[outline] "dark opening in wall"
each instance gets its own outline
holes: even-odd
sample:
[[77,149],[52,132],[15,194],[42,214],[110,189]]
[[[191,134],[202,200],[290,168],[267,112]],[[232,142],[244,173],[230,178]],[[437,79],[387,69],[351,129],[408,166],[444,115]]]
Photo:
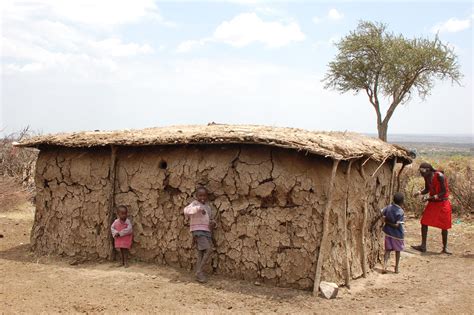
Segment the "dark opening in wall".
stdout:
[[162,169],[166,169],[167,167],[167,162],[163,160],[162,159],[159,163],[159,168]]

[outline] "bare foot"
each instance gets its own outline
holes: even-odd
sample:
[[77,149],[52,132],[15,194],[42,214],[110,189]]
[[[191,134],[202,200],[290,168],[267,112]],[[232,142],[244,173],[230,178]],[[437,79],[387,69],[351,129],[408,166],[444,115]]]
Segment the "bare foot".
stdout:
[[452,255],[452,254],[451,250],[450,252],[448,248],[442,248],[444,249],[440,252],[448,255]]
[[414,246],[412,245],[411,247],[416,250],[422,252],[426,252],[426,247],[424,247],[420,245]]
[[207,277],[206,279],[205,275],[201,272],[197,274],[196,277],[197,281],[201,283],[203,283],[207,282]]

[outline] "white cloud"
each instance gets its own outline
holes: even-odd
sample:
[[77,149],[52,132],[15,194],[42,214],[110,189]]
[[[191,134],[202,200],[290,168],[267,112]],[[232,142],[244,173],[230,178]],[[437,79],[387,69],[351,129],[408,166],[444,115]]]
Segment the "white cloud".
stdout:
[[74,1],[52,0],[37,0],[31,1],[6,0],[5,9],[6,13],[9,18],[15,18],[21,20],[42,15],[47,15],[62,20],[98,27],[109,27],[124,24],[137,22],[144,18],[152,19],[168,26],[173,26],[174,23],[166,20],[162,17],[154,0],[136,0],[132,1],[126,0],[78,0]]
[[321,17],[315,16],[312,20],[314,24],[318,24],[324,21],[325,20],[337,21],[342,19],[344,18],[344,14],[336,9],[335,8],[331,8],[333,9],[330,9],[325,17]]
[[[89,76],[97,71],[113,72],[120,68],[120,58],[153,53],[154,49],[146,43],[125,42],[112,32],[106,29],[117,24],[136,22],[140,19],[155,12],[156,8],[153,2],[142,0],[131,2],[121,1],[99,1],[95,2],[87,0],[77,2],[50,1],[42,0],[23,2],[8,0],[2,4],[2,19],[3,25],[1,58],[9,58],[5,73],[20,72],[44,71],[55,69],[68,71],[85,76]],[[105,30],[100,27],[108,25]],[[105,4],[109,4],[110,8],[106,8]]]
[[215,30],[212,37],[196,40],[188,40],[181,43],[176,50],[179,52],[189,52],[192,48],[203,45],[208,42],[221,42],[236,47],[243,47],[256,42],[259,42],[270,48],[277,48],[287,45],[291,43],[305,40],[306,36],[300,29],[299,25],[295,22],[267,22],[260,19],[256,13],[244,13],[238,15],[229,21],[222,22]]
[[132,56],[142,54],[148,54],[153,52],[152,47],[147,44],[142,45],[134,43],[122,43],[121,39],[115,38],[110,38],[105,40],[97,41],[92,41],[90,44],[93,49],[101,55],[117,57],[121,57]]
[[277,22],[266,22],[262,20],[254,13],[244,13],[235,17],[231,20],[222,22],[216,29],[213,36],[214,40],[228,44],[235,47],[243,47],[255,42],[260,42],[269,47],[281,47],[293,42],[302,41],[306,38],[296,22],[285,23]]
[[187,40],[179,44],[176,50],[179,53],[185,53],[189,52],[193,49],[198,46],[203,46],[207,40],[205,39],[201,39],[203,40]]
[[438,24],[432,27],[432,29],[431,29],[433,33],[442,33],[447,32],[451,33],[458,32],[468,29],[471,25],[472,16],[471,18],[463,19],[451,18],[444,22]]
[[332,20],[339,20],[343,18],[344,16],[344,14],[340,12],[336,9],[332,8],[334,9],[330,9],[328,13],[328,18]]
[[43,65],[39,63],[30,63],[28,64],[23,65],[11,64],[7,64],[6,67],[7,72],[34,72],[39,71],[43,69]]
[[323,19],[319,17],[314,17],[312,20],[314,24],[318,24],[323,21]]
[[329,48],[333,47],[335,43],[336,43],[340,40],[341,36],[339,35],[334,35],[329,38],[330,39],[324,40],[319,40],[315,42],[312,46],[316,49],[325,48]]

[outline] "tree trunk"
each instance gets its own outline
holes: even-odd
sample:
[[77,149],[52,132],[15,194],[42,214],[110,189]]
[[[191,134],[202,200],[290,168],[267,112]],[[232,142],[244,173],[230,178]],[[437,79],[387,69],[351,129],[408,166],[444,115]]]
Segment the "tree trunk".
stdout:
[[377,124],[378,134],[379,139],[380,139],[386,142],[387,141],[388,123],[389,122],[384,123],[382,122]]

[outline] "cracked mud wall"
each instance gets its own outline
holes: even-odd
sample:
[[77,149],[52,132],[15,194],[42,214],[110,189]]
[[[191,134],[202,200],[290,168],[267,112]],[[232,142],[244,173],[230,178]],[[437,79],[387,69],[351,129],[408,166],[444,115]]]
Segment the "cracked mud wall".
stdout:
[[110,241],[108,237],[109,225],[107,217],[110,186],[108,178],[109,174],[110,152],[106,150],[98,150],[92,151],[67,149],[54,149],[41,151],[37,159],[35,180],[36,184],[36,207],[35,220],[31,236],[32,247],[37,253],[52,254],[57,254],[70,256],[79,255],[91,258],[104,258],[108,256]]
[[[322,213],[326,200],[326,192],[332,165],[331,160],[290,150],[254,145],[171,146],[118,149],[115,188],[115,204],[127,204],[134,227],[134,242],[131,255],[141,260],[191,269],[195,258],[189,226],[181,211],[192,199],[196,185],[205,185],[210,191],[218,225],[214,233],[215,252],[211,263],[214,272],[242,279],[255,280],[280,286],[308,289],[312,287],[322,229]],[[106,258],[109,254],[107,207],[110,189],[108,180],[110,161],[110,150],[42,150],[38,161],[37,176],[38,195],[37,202],[37,216],[32,234],[33,247],[39,252]],[[322,279],[342,283],[344,278],[344,247],[342,217],[344,212],[347,183],[345,177],[346,162],[341,162],[336,177],[333,206],[330,212],[329,230],[330,250],[324,261]],[[361,276],[361,233],[363,206],[363,195],[367,194],[362,177],[355,162],[350,181],[351,188],[348,215],[348,234],[349,256],[352,278]],[[371,182],[368,222],[372,219],[385,204],[391,172],[388,166],[383,166]],[[368,223],[366,233],[368,264],[371,268],[377,261],[380,244],[380,229],[371,230]],[[379,165],[370,160],[364,167],[369,177]]]

